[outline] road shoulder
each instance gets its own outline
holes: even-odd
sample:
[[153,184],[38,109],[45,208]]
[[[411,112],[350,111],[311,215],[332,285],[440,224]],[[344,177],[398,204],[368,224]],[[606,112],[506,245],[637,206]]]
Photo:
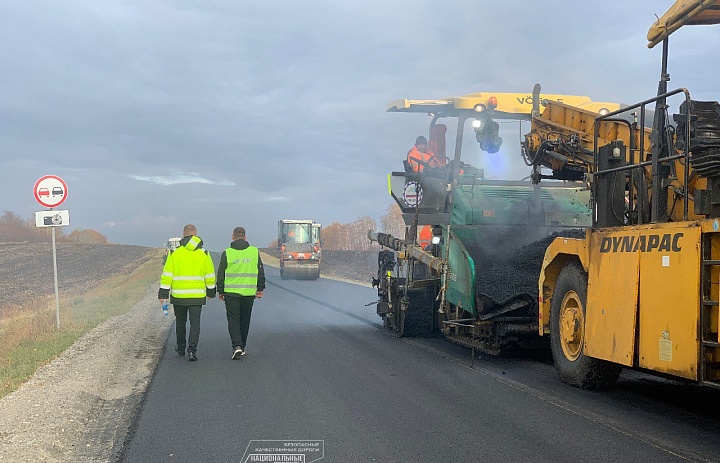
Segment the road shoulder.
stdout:
[[149,287],[144,298],[125,314],[111,318],[87,333],[51,363],[39,369],[31,379],[17,390],[0,400],[0,461],[27,462],[114,461],[120,453],[159,360],[173,319],[163,316],[156,299],[157,287]]

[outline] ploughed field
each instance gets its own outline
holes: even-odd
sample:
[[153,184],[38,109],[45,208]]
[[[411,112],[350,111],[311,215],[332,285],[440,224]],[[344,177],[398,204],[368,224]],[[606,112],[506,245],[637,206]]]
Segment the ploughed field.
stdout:
[[[84,291],[93,287],[100,281],[112,276],[129,273],[141,262],[158,252],[157,248],[151,248],[133,245],[57,243],[58,286],[61,294],[79,290]],[[52,247],[50,243],[0,243],[0,316],[4,308],[21,304],[33,298],[50,296],[54,295]]]

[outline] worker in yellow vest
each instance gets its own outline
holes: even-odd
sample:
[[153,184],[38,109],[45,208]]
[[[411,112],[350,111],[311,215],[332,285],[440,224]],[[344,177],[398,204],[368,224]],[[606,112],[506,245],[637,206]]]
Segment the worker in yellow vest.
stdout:
[[261,298],[265,287],[265,277],[263,265],[257,248],[249,245],[246,239],[246,230],[242,227],[237,227],[233,230],[231,246],[222,252],[217,274],[217,287],[220,299],[225,301],[227,321],[232,345],[232,353],[231,357],[234,361],[244,355],[249,329],[252,309],[255,298]]
[[[196,351],[199,339],[201,310],[207,299],[215,297],[216,289],[216,279],[213,262],[208,252],[202,249],[203,241],[196,235],[197,231],[195,225],[189,224],[184,227],[183,238],[179,243],[179,247],[168,255],[160,280],[160,288],[157,296],[162,302],[169,299],[173,307],[176,320],[176,352],[184,357],[186,346],[189,360],[193,361],[197,360]],[[186,331],[188,316],[190,320],[190,332],[186,342]]]

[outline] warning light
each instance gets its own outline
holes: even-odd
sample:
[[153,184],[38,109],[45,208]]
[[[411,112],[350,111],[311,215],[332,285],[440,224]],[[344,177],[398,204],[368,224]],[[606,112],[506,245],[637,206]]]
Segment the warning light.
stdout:
[[499,152],[500,147],[502,144],[502,139],[499,135],[499,124],[492,120],[488,120],[479,127],[475,128],[476,134],[476,139],[480,146],[480,150],[493,154]]
[[488,100],[488,107],[491,109],[495,109],[497,106],[497,99],[495,96],[491,96]]

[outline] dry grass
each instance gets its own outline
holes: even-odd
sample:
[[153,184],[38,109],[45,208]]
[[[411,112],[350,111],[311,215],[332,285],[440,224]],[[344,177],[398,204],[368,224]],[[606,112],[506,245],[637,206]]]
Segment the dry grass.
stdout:
[[116,276],[83,293],[78,292],[66,294],[60,298],[60,331],[56,330],[55,299],[51,297],[38,298],[20,306],[3,307],[0,323],[0,397],[15,389],[32,375],[36,369],[52,360],[82,335],[108,318],[125,312],[144,296],[149,285],[158,280],[162,267],[162,251],[148,253],[130,274]]
[[[2,362],[2,352],[6,352],[16,347],[24,341],[35,338],[54,331],[56,323],[54,297],[44,297],[29,302],[22,306],[16,306],[4,309],[0,321],[0,362]],[[61,310],[64,305],[65,301],[61,301]],[[69,327],[62,326],[66,331]],[[71,324],[71,320],[66,320]]]

